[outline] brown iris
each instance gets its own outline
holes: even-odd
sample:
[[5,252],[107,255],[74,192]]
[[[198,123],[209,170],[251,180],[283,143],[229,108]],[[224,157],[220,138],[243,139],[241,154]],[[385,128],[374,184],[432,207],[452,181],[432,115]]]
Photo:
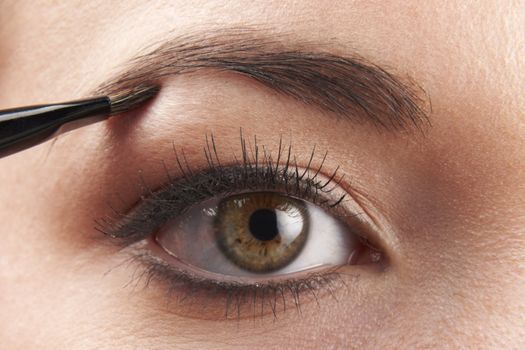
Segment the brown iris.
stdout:
[[305,243],[309,228],[308,214],[304,203],[300,200],[273,192],[255,192],[229,196],[219,202],[215,225],[219,246],[225,256],[240,267],[253,272],[269,272],[280,269],[289,263],[299,254]]

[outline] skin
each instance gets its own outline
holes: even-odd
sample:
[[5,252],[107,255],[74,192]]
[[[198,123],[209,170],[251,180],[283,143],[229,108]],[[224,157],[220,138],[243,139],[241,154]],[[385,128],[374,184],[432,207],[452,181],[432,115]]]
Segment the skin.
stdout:
[[[0,10],[0,108],[72,99],[86,95],[143,47],[171,32],[180,35],[195,27],[246,25],[324,43],[342,53],[357,53],[401,76],[411,76],[432,100],[431,126],[424,134],[380,134],[366,126],[338,127],[335,121],[292,100],[278,96],[252,82],[226,74],[197,74],[167,80],[155,103],[128,118],[99,123],[61,136],[53,146],[48,143],[0,160],[0,310],[0,349],[104,349],[295,348],[520,348],[525,346],[525,103],[525,36],[525,6],[517,2],[486,1],[468,5],[460,1],[437,2],[405,1],[266,1],[258,3],[174,1],[153,3],[138,0],[105,2],[2,1]],[[275,150],[280,134],[293,139],[295,152],[306,160],[314,143],[330,153],[328,168],[340,166],[364,194],[363,208],[379,223],[374,232],[390,262],[386,271],[372,272],[349,266],[343,276],[348,286],[337,291],[337,301],[322,292],[319,304],[306,300],[301,313],[291,310],[271,316],[234,321],[198,318],[178,304],[166,305],[162,283],[153,283],[147,288],[126,287],[137,266],[122,263],[126,257],[120,249],[93,229],[93,220],[109,214],[107,203],[117,191],[129,206],[139,199],[138,170],[153,189],[166,181],[161,160],[173,163],[172,140],[188,148],[190,160],[199,166],[205,132],[215,132],[224,151],[238,145],[238,127]]]

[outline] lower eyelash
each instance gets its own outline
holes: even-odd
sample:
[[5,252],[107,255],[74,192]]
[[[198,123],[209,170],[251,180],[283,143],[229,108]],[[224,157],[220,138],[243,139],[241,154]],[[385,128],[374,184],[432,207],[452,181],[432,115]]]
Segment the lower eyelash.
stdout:
[[[142,284],[146,288],[153,283],[160,283],[166,286],[166,300],[168,305],[175,301],[178,307],[188,306],[190,310],[201,318],[217,320],[240,320],[247,317],[256,318],[271,314],[275,320],[279,314],[293,308],[300,313],[303,302],[315,302],[320,308],[320,293],[327,293],[337,302],[336,292],[347,285],[339,271],[340,267],[334,267],[319,273],[311,273],[301,278],[290,279],[278,282],[255,284],[245,284],[207,279],[179,269],[167,263],[161,259],[143,250],[138,250],[131,253],[128,263],[139,263],[128,284],[138,286]],[[202,300],[212,303],[223,302],[223,312],[219,314],[202,304]],[[356,273],[353,278],[359,278]]]

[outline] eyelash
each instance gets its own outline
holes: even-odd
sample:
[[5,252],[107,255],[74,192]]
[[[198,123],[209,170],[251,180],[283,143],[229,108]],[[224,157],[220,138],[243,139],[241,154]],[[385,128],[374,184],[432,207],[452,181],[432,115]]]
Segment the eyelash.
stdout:
[[[292,147],[290,143],[284,151],[282,137],[279,142],[277,160],[273,160],[269,152],[263,146],[262,159],[256,137],[254,139],[251,153],[241,130],[240,138],[241,142],[242,160],[236,159],[233,166],[223,166],[219,157],[214,136],[206,137],[206,145],[203,150],[207,165],[207,170],[196,172],[190,167],[183,149],[180,155],[174,146],[176,165],[181,176],[173,177],[165,165],[168,183],[156,191],[150,190],[141,175],[142,190],[141,203],[127,214],[120,212],[110,205],[115,217],[96,219],[96,229],[110,237],[122,239],[125,246],[143,239],[169,219],[183,213],[184,209],[211,197],[258,190],[278,191],[310,202],[326,209],[336,216],[345,216],[336,208],[344,201],[346,194],[334,199],[330,199],[332,191],[341,184],[344,176],[338,177],[339,166],[324,182],[320,178],[328,153],[324,154],[319,166],[312,168],[312,163],[317,149],[314,145],[306,167],[302,169],[298,166],[296,157],[292,155]],[[281,159],[286,160],[281,166]]]
[[[336,291],[343,287],[348,287],[338,267],[315,273],[311,273],[303,277],[276,282],[269,282],[253,284],[245,284],[207,279],[172,266],[161,259],[149,253],[139,250],[126,261],[131,264],[137,261],[139,267],[133,275],[129,284],[138,285],[142,283],[146,287],[156,280],[167,287],[166,294],[168,303],[174,300],[172,296],[177,295],[176,301],[183,306],[185,302],[191,305],[192,301],[198,300],[199,305],[201,300],[209,301],[217,298],[225,303],[222,315],[212,315],[216,318],[233,319],[240,320],[245,313],[246,307],[253,318],[262,317],[271,311],[274,318],[278,318],[278,313],[288,311],[290,302],[299,313],[304,300],[314,300],[319,307],[319,293],[326,291],[337,302]],[[357,278],[358,274],[351,277]],[[197,313],[203,311],[198,309]]]
[[[221,163],[213,134],[209,138],[206,134],[206,143],[203,151],[207,164],[207,170],[195,172],[189,165],[184,151],[179,152],[174,148],[179,177],[173,177],[165,165],[168,183],[157,191],[150,190],[141,176],[142,188],[141,202],[126,215],[111,207],[115,216],[96,220],[96,229],[106,235],[115,239],[124,247],[133,246],[129,262],[138,262],[143,269],[141,273],[133,276],[137,285],[143,278],[146,286],[153,280],[167,282],[169,299],[174,292],[185,295],[178,300],[186,300],[200,291],[207,300],[212,297],[221,296],[225,301],[225,315],[227,319],[232,307],[237,310],[237,318],[242,306],[251,299],[254,317],[257,305],[261,305],[262,316],[265,304],[269,305],[275,318],[278,301],[283,300],[282,308],[286,311],[286,296],[290,297],[300,311],[300,294],[307,292],[317,301],[317,293],[323,288],[333,296],[334,283],[339,282],[337,287],[345,285],[337,268],[319,273],[314,272],[300,278],[253,284],[244,284],[228,281],[220,281],[210,280],[179,269],[152,254],[136,243],[153,235],[155,231],[171,218],[181,215],[185,209],[210,197],[257,190],[266,190],[277,191],[309,201],[324,208],[332,215],[349,220],[348,214],[337,209],[345,199],[346,194],[334,198],[333,191],[339,186],[344,176],[338,176],[339,167],[325,180],[320,179],[327,156],[326,152],[317,167],[312,167],[317,148],[313,147],[306,167],[300,168],[292,151],[291,143],[284,149],[282,137],[279,142],[277,158],[273,159],[265,147],[260,148],[255,137],[252,145],[248,146],[241,129],[240,136],[242,156],[240,162],[234,155],[235,161],[233,166],[225,166]],[[363,238],[363,243],[372,249],[368,241]]]

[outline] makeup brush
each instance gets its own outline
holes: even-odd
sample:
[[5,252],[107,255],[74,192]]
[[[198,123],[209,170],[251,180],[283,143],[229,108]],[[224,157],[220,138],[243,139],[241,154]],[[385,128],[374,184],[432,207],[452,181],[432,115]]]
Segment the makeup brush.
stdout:
[[159,90],[159,85],[141,85],[130,89],[119,92],[114,95],[97,97],[61,103],[23,107],[4,110],[0,110],[0,158],[18,152],[36,145],[65,132],[106,119],[111,116],[125,112],[140,106],[155,96]]

